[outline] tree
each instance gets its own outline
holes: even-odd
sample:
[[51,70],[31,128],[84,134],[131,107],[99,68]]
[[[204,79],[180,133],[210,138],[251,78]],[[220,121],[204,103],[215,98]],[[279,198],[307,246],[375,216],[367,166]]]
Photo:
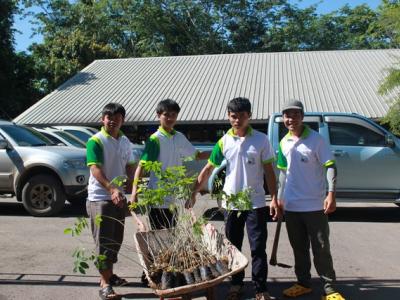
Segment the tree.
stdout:
[[0,1],[0,86],[0,118],[11,119],[27,108],[37,100],[40,96],[35,90],[33,84],[33,79],[35,75],[31,58],[23,53],[16,54],[14,50],[14,32],[12,28],[14,15],[17,13],[17,1],[11,0]]
[[[397,58],[397,62],[388,70],[388,74],[380,86],[379,91],[382,94],[387,94],[392,93],[393,95],[388,112],[382,122],[388,124],[392,132],[397,135],[400,135],[400,58]],[[387,31],[386,32],[389,37],[391,45],[398,47],[400,46],[400,1],[392,1],[384,0],[383,3],[379,9],[380,11],[381,17],[378,24]]]

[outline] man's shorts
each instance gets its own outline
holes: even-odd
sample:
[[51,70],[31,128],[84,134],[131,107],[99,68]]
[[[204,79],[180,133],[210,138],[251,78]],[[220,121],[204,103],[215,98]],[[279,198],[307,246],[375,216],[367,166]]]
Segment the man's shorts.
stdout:
[[[86,206],[88,215],[89,215],[92,233],[96,246],[96,253],[97,255],[101,254],[106,256],[107,258],[103,265],[100,266],[100,269],[111,269],[112,265],[117,262],[118,253],[121,247],[123,241],[125,217],[127,208],[125,203],[123,208],[117,207],[110,199],[105,201],[87,201]],[[99,225],[96,225],[95,220],[97,215],[100,215],[102,220]]]

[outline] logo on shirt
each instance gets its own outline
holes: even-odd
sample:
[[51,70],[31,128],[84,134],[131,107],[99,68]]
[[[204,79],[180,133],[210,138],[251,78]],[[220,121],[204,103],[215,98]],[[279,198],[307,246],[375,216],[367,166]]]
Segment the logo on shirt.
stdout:
[[307,156],[301,155],[301,162],[307,163],[309,160],[309,158]]

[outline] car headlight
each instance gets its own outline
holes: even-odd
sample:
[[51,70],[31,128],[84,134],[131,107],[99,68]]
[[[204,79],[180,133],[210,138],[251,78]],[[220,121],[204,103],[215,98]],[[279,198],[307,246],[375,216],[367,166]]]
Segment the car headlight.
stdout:
[[63,164],[65,168],[74,168],[79,169],[86,168],[86,160],[84,159],[68,159],[63,161]]

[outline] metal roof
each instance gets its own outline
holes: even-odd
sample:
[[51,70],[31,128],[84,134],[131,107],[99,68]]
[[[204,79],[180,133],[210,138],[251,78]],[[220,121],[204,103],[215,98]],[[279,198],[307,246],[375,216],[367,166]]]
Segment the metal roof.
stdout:
[[387,97],[380,96],[377,92],[379,85],[387,73],[387,69],[400,58],[400,49],[388,50],[360,50],[232,54],[168,57],[139,58],[96,60],[72,78],[17,117],[15,121],[20,123],[49,125],[64,124],[99,124],[101,108],[108,102],[119,102],[127,109],[126,124],[152,124],[157,122],[155,111],[156,103],[165,98],[171,98],[177,101],[181,107],[179,118],[180,124],[191,123],[215,123],[226,122],[226,105],[230,99],[240,96],[249,98],[252,104],[253,120],[261,122],[266,121],[271,113],[278,112],[286,100],[293,98],[302,100],[307,111],[355,112],[371,118],[384,116],[388,109]]

